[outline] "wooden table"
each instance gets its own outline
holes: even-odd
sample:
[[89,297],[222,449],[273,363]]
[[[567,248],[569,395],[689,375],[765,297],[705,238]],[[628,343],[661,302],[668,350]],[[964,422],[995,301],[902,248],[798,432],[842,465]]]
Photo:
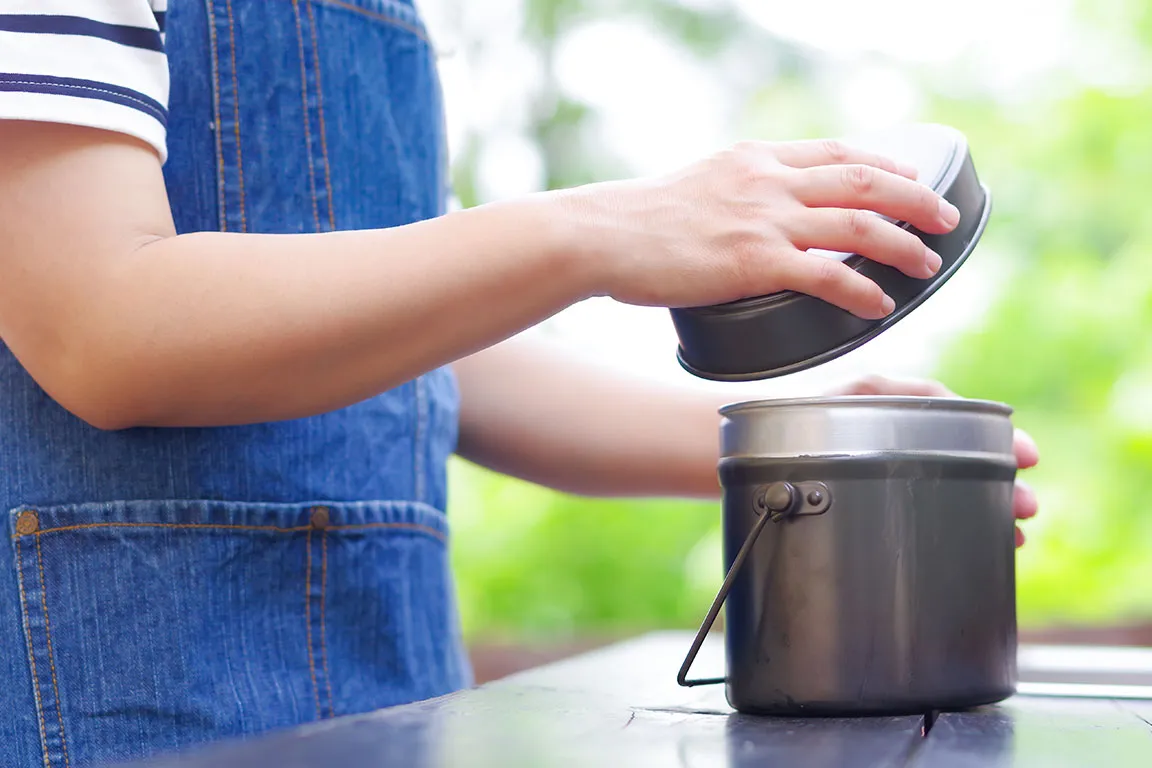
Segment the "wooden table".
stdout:
[[[657,633],[434,700],[328,721],[241,744],[215,746],[192,754],[137,764],[161,768],[322,768],[350,766],[417,768],[576,768],[675,766],[682,768],[924,766],[934,768],[982,768],[1082,766],[1152,768],[1152,651],[1026,647],[1021,650],[1021,694],[998,706],[936,716],[845,719],[782,719],[737,715],[726,704],[721,686],[687,689],[676,686],[675,674],[692,637],[689,633]],[[723,652],[719,636],[707,641],[693,671],[702,675],[723,674]]]

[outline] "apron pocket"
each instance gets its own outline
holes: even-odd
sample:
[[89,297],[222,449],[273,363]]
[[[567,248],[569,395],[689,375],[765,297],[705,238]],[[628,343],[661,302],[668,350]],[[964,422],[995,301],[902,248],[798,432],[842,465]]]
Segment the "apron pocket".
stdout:
[[446,545],[447,523],[439,510],[417,502],[274,504],[201,501],[134,501],[47,507],[21,507],[9,513],[28,662],[32,675],[41,742],[50,768],[133,758],[226,737],[245,735],[440,695],[470,684],[470,672],[462,654]]

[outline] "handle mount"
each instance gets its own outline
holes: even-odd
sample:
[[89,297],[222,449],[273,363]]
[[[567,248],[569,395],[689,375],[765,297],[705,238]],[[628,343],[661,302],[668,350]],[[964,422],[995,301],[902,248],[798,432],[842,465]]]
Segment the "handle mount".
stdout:
[[680,686],[687,687],[725,683],[726,677],[689,679],[687,675],[731,588],[743,564],[767,522],[782,522],[801,516],[823,515],[831,505],[831,493],[823,483],[811,482],[793,483],[781,481],[757,489],[753,497],[753,504],[759,518],[755,523],[733,561],[720,588],[695,637],[678,673],[677,681]]

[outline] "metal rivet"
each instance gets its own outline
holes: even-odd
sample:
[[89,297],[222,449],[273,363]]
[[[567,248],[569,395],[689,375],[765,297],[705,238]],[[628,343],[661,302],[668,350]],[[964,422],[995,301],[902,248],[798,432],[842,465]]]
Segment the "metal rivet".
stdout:
[[19,516],[16,523],[16,533],[21,536],[36,533],[39,528],[38,515],[32,511],[24,511]]
[[807,496],[807,500],[808,504],[815,507],[820,505],[824,499],[823,492],[816,490],[812,490]]
[[311,525],[315,528],[323,529],[329,525],[329,511],[327,507],[315,507],[312,512],[311,519]]
[[793,489],[788,483],[775,483],[766,489],[764,496],[766,508],[774,512],[782,512],[787,510],[792,506],[793,500]]

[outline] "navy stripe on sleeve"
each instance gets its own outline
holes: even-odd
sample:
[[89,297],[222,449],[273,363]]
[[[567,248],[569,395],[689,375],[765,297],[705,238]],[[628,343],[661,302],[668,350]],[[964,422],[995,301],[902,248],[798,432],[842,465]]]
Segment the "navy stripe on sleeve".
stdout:
[[82,17],[59,15],[11,14],[0,14],[0,31],[49,34],[73,35],[99,38],[127,46],[160,52],[164,51],[163,42],[159,31],[141,27],[103,23]]
[[147,95],[131,89],[103,82],[73,78],[33,75],[18,73],[0,73],[0,91],[36,93],[62,95],[100,100],[136,109],[155,118],[166,128],[168,114],[165,107]]

